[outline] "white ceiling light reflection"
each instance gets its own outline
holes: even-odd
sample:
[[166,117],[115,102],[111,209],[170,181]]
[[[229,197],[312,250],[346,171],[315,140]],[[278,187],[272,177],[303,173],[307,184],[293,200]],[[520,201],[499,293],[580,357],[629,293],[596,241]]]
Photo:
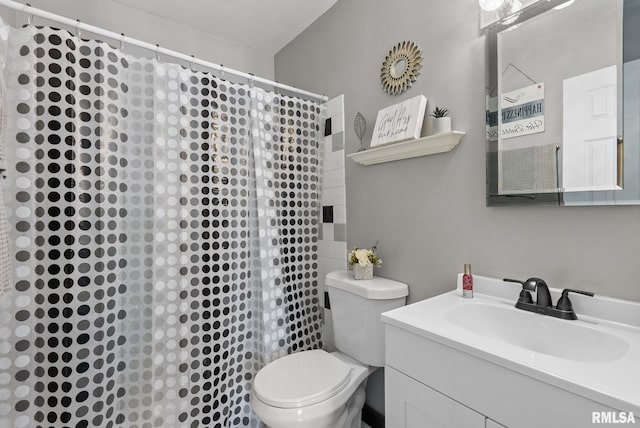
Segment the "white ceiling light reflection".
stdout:
[[479,0],[479,5],[481,9],[488,12],[496,10],[501,7],[504,2],[504,0]]

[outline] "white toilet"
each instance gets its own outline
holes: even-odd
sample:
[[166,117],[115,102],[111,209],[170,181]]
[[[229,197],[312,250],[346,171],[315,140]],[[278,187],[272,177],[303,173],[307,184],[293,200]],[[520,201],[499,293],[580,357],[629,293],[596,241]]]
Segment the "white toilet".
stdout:
[[291,354],[270,363],[260,370],[254,379],[251,397],[251,405],[256,415],[270,428],[360,428],[361,411],[365,400],[365,389],[367,378],[376,368],[384,366],[384,330],[379,314],[405,305],[408,289],[406,284],[376,276],[371,280],[354,280],[350,271],[333,271],[326,276],[326,283],[330,297],[335,345],[338,351],[331,353],[321,350],[314,350]]

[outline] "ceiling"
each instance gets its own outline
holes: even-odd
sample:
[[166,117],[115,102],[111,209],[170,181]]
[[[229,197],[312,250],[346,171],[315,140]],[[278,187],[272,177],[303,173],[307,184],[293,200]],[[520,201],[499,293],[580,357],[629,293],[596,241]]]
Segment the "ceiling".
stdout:
[[115,2],[157,16],[191,26],[201,31],[235,41],[268,54],[274,55],[332,6],[338,0],[167,0],[112,0]]

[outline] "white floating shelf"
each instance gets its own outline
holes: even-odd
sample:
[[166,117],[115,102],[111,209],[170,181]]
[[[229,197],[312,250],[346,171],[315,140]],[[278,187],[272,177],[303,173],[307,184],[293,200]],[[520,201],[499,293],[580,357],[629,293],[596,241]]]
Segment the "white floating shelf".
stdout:
[[460,140],[466,133],[458,131],[450,132],[427,136],[418,139],[399,142],[376,147],[363,151],[357,152],[347,155],[356,162],[365,165],[369,165],[422,156],[451,151],[455,147],[457,146]]

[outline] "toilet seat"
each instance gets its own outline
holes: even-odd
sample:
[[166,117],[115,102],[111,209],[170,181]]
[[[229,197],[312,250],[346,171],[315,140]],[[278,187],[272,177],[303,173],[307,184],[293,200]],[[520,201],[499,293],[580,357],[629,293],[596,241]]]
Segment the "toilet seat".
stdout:
[[257,398],[264,403],[275,407],[287,409],[309,406],[326,400],[342,391],[350,382],[352,368],[342,360],[322,350],[312,350],[288,355],[270,363],[258,372],[254,380],[253,391]]

